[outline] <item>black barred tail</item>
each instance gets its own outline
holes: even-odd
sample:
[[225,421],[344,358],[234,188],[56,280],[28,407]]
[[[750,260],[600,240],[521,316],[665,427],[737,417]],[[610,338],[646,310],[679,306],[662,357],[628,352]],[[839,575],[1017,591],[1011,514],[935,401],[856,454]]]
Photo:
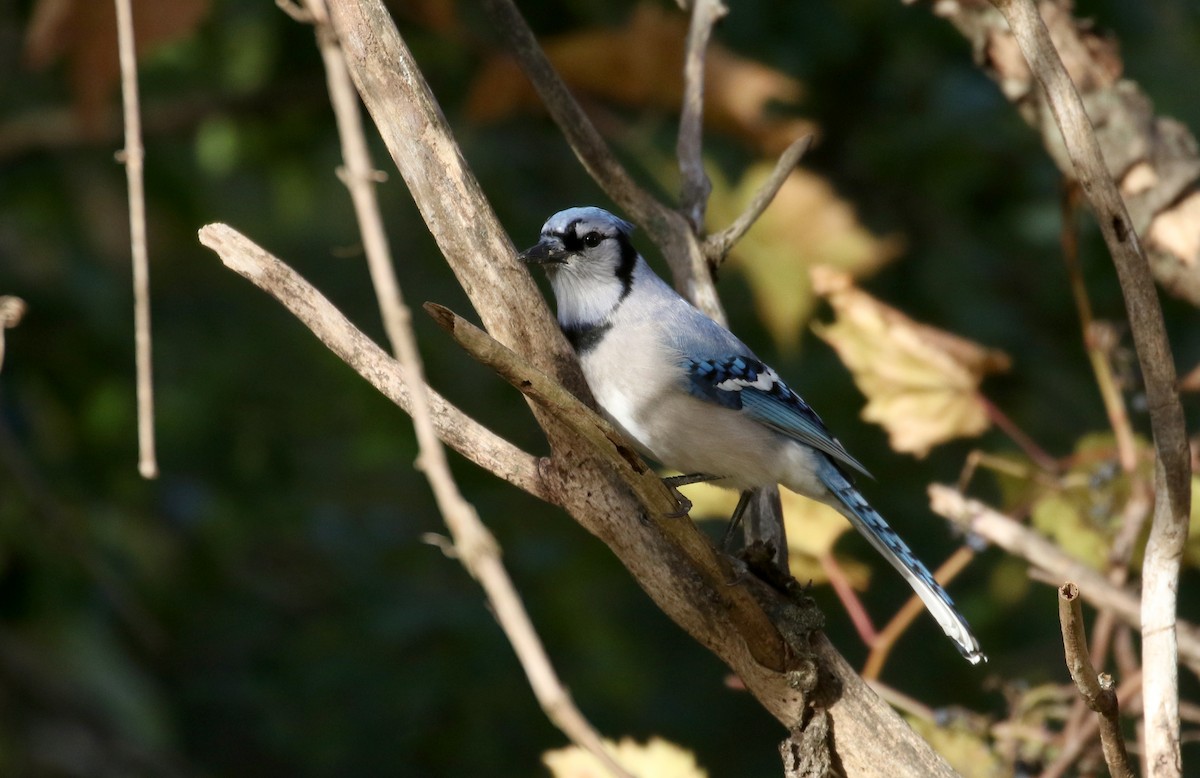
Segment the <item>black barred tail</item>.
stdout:
[[892,566],[904,577],[946,634],[954,641],[965,658],[974,665],[987,660],[964,618],[959,614],[949,596],[899,536],[835,466],[830,463],[817,474],[821,481],[836,496],[836,502],[831,502]]

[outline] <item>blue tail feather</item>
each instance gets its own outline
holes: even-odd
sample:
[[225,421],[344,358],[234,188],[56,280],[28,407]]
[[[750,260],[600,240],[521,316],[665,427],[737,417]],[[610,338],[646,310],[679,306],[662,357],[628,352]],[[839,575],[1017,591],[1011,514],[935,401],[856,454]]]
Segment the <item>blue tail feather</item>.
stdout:
[[962,654],[974,665],[987,659],[965,620],[957,611],[952,600],[928,570],[884,519],[851,484],[843,474],[830,462],[817,473],[820,480],[836,498],[841,507],[835,505],[851,523],[894,568],[905,578],[948,637],[954,641]]

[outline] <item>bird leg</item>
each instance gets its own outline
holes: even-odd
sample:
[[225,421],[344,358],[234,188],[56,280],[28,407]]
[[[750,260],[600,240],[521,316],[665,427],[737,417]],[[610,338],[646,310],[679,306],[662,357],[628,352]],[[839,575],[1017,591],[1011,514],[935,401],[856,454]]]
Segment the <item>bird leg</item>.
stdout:
[[749,505],[753,494],[753,490],[746,490],[741,492],[738,502],[731,517],[730,521],[723,538],[722,547],[727,550],[731,547],[732,538],[736,530],[741,523],[744,514]]

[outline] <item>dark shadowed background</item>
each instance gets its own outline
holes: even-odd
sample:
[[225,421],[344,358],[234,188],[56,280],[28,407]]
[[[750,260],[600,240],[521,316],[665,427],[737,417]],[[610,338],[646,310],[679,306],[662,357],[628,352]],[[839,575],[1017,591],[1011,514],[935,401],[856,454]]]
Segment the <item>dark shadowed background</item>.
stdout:
[[[475,582],[420,536],[443,529],[424,478],[412,468],[416,450],[409,419],[322,347],[297,321],[196,243],[198,226],[225,220],[294,266],[381,343],[384,339],[348,198],[334,171],[341,159],[313,34],[264,0],[145,4],[169,21],[142,58],[160,479],[137,476],[131,292],[125,174],[112,155],[120,146],[115,41],[96,0],[76,3],[68,21],[44,27],[47,1],[0,5],[0,293],[23,297],[29,312],[6,336],[0,385],[0,773],[7,775],[541,775],[540,753],[564,744],[538,707]],[[1067,456],[1085,435],[1109,429],[1084,350],[1059,248],[1059,176],[1035,136],[972,60],[968,43],[920,2],[737,3],[714,38],[738,64],[801,88],[788,104],[769,103],[758,126],[709,126],[705,148],[722,196],[805,122],[820,134],[801,166],[818,180],[817,204],[842,203],[855,218],[812,228],[864,243],[863,256],[895,258],[861,280],[870,292],[916,319],[1011,354],[1013,369],[984,383],[984,394],[1052,455]],[[664,737],[694,751],[711,775],[778,775],[781,728],[747,695],[728,686],[724,667],[659,613],[602,545],[562,515],[455,457],[460,486],[501,542],[505,560],[560,673],[582,709],[606,736]],[[533,242],[545,217],[568,204],[608,204],[544,114],[501,87],[520,79],[495,64],[496,36],[476,4],[427,1],[393,9],[470,162],[519,249]],[[1022,562],[988,550],[951,587],[993,661],[972,669],[925,616],[902,637],[882,680],[969,727],[1010,715],[1009,701],[1044,683],[1066,683],[1053,589],[1029,581]],[[923,460],[891,451],[885,431],[858,418],[864,400],[833,350],[810,333],[805,313],[772,311],[745,257],[723,272],[719,288],[735,329],[797,387],[878,480],[862,487],[931,565],[961,542],[927,507],[926,484],[954,481],[973,447],[1004,454],[1015,449],[1000,432],[938,447]],[[622,158],[645,183],[671,196],[676,108],[651,87],[676,77],[668,55],[635,77],[623,68],[654,44],[629,21],[642,12],[684,24],[675,6],[543,0],[521,4],[536,32],[584,59],[570,79]],[[1165,113],[1199,129],[1200,8],[1191,2],[1079,2],[1079,12],[1119,38],[1127,69]],[[418,313],[416,325],[430,382],[451,400],[530,452],[546,449],[524,401]],[[432,300],[471,314],[381,145],[372,137],[376,165],[394,175],[379,189],[401,283],[409,303]],[[860,596],[880,626],[910,594],[858,536],[841,538],[837,556],[875,568]],[[1097,318],[1122,319],[1121,297],[1104,246],[1089,225],[1081,254]],[[1194,308],[1166,298],[1166,317],[1181,372],[1200,362],[1200,328]],[[855,665],[868,653],[828,585],[815,586],[833,641]],[[1186,568],[1180,594],[1182,615],[1200,619],[1196,567]],[[1135,382],[1128,393],[1138,431],[1149,433]],[[999,501],[994,479],[980,475],[974,493]],[[1195,678],[1183,674],[1184,697],[1197,699]],[[1188,395],[1184,404],[1194,430],[1198,403]],[[638,246],[663,268],[643,233]]]

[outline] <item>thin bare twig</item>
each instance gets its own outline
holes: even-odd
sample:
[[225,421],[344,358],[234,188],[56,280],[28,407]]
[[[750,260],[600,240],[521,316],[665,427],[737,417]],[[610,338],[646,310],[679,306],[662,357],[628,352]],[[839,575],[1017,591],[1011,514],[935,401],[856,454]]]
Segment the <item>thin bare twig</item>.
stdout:
[[1113,778],[1134,778],[1120,727],[1118,701],[1111,676],[1097,673],[1089,655],[1080,602],[1080,590],[1074,583],[1068,582],[1059,587],[1059,615],[1067,667],[1076,686],[1086,705],[1099,715],[1099,728],[1104,757]]
[[714,24],[728,13],[727,7],[719,0],[691,0],[691,16],[686,44],[684,72],[684,90],[677,146],[677,158],[681,176],[680,209],[690,223],[694,234],[701,236],[705,234],[705,212],[712,187],[703,164],[702,147],[705,70],[705,55]]
[[1119,462],[1125,474],[1134,474],[1137,463],[1137,454],[1133,432],[1123,398],[1112,368],[1111,357],[1115,339],[1110,329],[1095,322],[1083,275],[1079,254],[1078,226],[1076,217],[1081,193],[1077,184],[1067,181],[1064,186],[1061,201],[1062,221],[1060,241],[1064,262],[1079,318],[1083,342],[1094,372],[1098,389],[1115,436]]
[[796,140],[782,153],[768,178],[763,183],[743,212],[726,228],[706,238],[703,248],[706,258],[715,267],[721,264],[731,249],[753,225],[771,203],[803,155],[807,152],[813,140],[813,135],[807,135]]
[[1178,648],[1176,633],[1178,579],[1190,516],[1190,459],[1172,354],[1149,265],[1123,199],[1105,164],[1089,118],[1033,0],[991,0],[1006,19],[1016,41],[1045,94],[1081,186],[1090,203],[1116,267],[1145,384],[1157,458],[1155,479],[1157,502],[1143,562],[1142,618],[1145,718],[1147,745],[1146,763],[1150,774],[1170,778],[1183,773],[1179,741]]
[[[1080,758],[1099,733],[1099,717],[1088,717],[1078,729],[1067,739],[1063,740],[1062,748],[1053,761],[1040,773],[1039,778],[1062,778],[1076,761]],[[1138,671],[1126,679],[1116,690],[1117,699],[1126,699],[1135,703],[1140,698],[1142,674]],[[1129,705],[1131,709],[1137,705]]]
[[[345,167],[339,171],[339,177],[347,187],[352,200],[372,281],[384,326],[393,354],[400,360],[400,342],[410,326],[409,314],[402,301],[374,186],[381,176],[372,164],[362,125],[357,95],[335,34],[330,24],[324,0],[303,0],[310,20],[314,24],[318,46],[325,66],[329,93],[337,124]],[[278,4],[289,13],[290,0],[277,0]]]
[[130,0],[115,0],[116,8],[124,122],[124,148],[117,157],[126,167],[129,201],[134,300],[137,418],[139,453],[138,469],[143,478],[156,478],[158,474],[154,428],[154,411],[149,276],[143,169],[144,150],[142,144],[135,44]]
[[[1069,579],[1079,584],[1083,598],[1099,609],[1111,609],[1125,624],[1142,629],[1142,614],[1138,593],[1114,585],[1101,573],[1066,554],[1058,546],[1009,517],[978,501],[966,497],[956,489],[942,484],[931,484],[928,489],[932,511],[1033,565],[1031,577],[1036,570],[1045,571],[1047,578],[1058,581]],[[1178,624],[1180,661],[1200,677],[1200,627],[1181,620]]]
[[[350,323],[340,311],[295,271],[227,224],[208,224],[199,231],[199,242],[217,253],[225,265],[277,299],[328,347],[385,396],[411,414],[412,378],[400,365],[369,338]],[[542,481],[535,458],[498,436],[451,404],[431,389],[427,389],[435,426],[442,440],[474,463],[540,499],[553,500],[553,494]]]

